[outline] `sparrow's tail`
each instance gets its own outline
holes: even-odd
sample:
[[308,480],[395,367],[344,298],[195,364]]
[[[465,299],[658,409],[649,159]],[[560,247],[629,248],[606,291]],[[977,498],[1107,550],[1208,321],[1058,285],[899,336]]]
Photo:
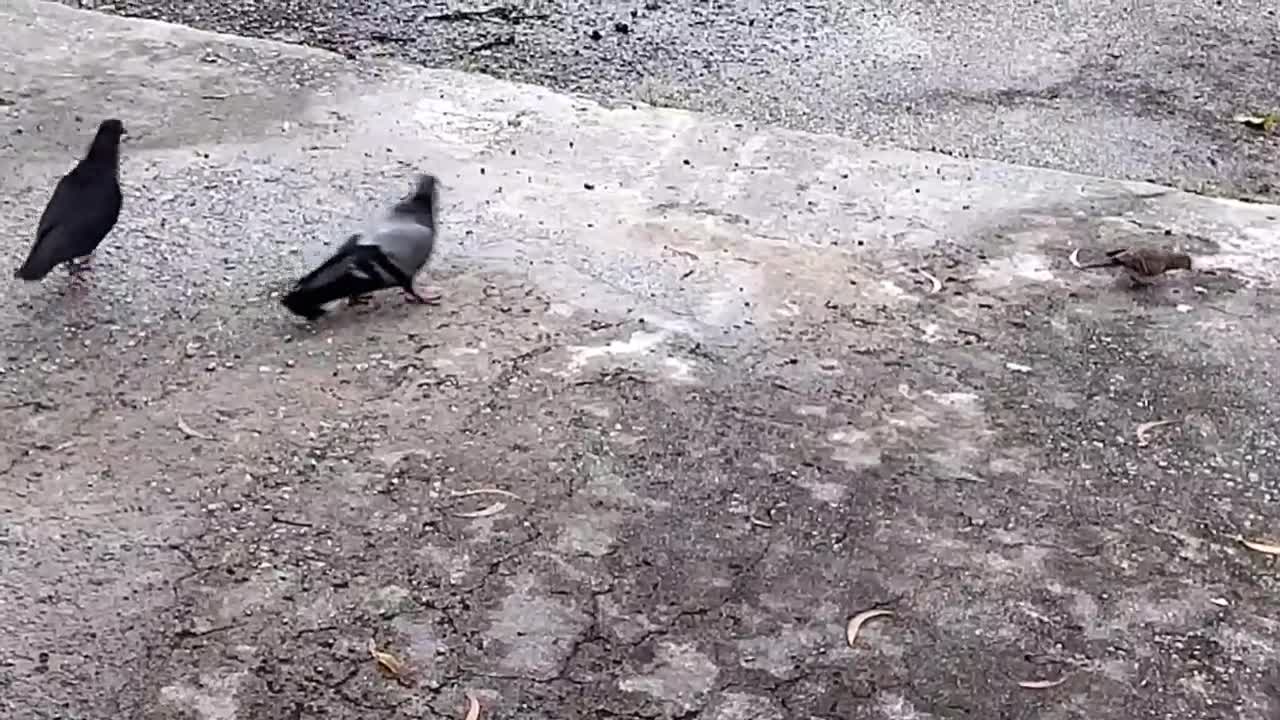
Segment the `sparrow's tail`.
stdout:
[[1080,265],[1078,268],[1082,270],[1093,269],[1115,267],[1121,266],[1123,264],[1117,260],[1110,260],[1097,263]]

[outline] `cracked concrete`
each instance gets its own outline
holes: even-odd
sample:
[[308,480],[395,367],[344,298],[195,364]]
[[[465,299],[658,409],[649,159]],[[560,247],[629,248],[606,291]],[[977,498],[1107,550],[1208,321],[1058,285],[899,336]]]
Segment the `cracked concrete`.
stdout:
[[[128,204],[85,293],[5,279],[0,455],[0,635],[0,705],[6,718],[461,718],[471,692],[490,718],[1272,718],[1279,712],[1275,562],[1242,549],[1235,536],[1276,537],[1275,294],[1280,208],[1187,196],[1164,188],[929,155],[869,150],[843,139],[748,127],[671,110],[622,110],[487,78],[347,61],[327,54],[13,0],[0,8],[12,40],[0,53],[0,82],[30,99],[2,110],[26,131],[4,139],[25,161],[2,177],[5,236],[26,239],[49,189],[104,113],[119,113],[134,132],[122,171]],[[287,317],[270,293],[322,256],[367,206],[397,192],[415,169],[435,170],[446,184],[443,253],[428,272],[446,301],[426,310],[387,296],[308,328]],[[1094,252],[1117,240],[1170,243],[1195,251],[1202,268],[1136,294],[1108,274],[1075,272],[1065,259],[1072,246]],[[897,613],[866,626],[852,649],[843,640],[846,619],[871,606]],[[377,669],[369,642],[408,664],[399,683]],[[1061,679],[1052,689],[1026,690],[1018,681]],[[1137,438],[1139,423],[1178,420]],[[109,80],[85,80],[115,61]]]

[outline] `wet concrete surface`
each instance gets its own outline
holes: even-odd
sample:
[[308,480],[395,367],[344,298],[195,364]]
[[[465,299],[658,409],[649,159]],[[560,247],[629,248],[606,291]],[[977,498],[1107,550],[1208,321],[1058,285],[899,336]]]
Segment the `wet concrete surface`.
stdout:
[[[838,138],[750,127],[671,110],[613,110],[546,90],[467,75],[348,61],[326,54],[17,2],[0,9],[13,43],[0,51],[0,88],[20,98],[6,113],[5,155],[22,158],[3,177],[5,261],[16,266],[53,180],[71,165],[101,113],[120,113],[133,134],[122,171],[127,205],[83,292],[56,276],[36,287],[5,278],[0,385],[0,559],[0,713],[7,718],[462,718],[471,694],[487,718],[1273,718],[1280,709],[1276,560],[1242,548],[1236,537],[1278,538],[1274,307],[1280,207],[1199,198],[1152,186],[866,147]],[[368,208],[400,193],[418,169],[434,170],[445,183],[442,251],[424,280],[445,293],[441,306],[420,309],[391,294],[309,326],[287,316],[271,294],[323,257]],[[1195,252],[1200,268],[1137,294],[1106,273],[1073,271],[1065,257],[1130,242],[1168,243]],[[868,622],[850,648],[845,621],[875,606],[897,614]],[[369,642],[408,665],[399,681],[378,669]],[[83,81],[115,58],[109,82]]]
[[803,0],[708,2],[685,0],[543,0],[527,3],[390,0],[260,0],[250,5],[219,0],[70,0],[131,16],[163,19],[211,30],[304,43],[357,56],[391,56],[431,66],[477,71],[580,93],[608,102],[641,102],[711,112],[810,131],[831,132],[886,146],[931,150],[1110,177],[1159,182],[1199,192],[1236,197],[1280,198],[1280,136],[1266,137],[1232,122],[1234,115],[1280,110],[1280,9],[1267,0],[1175,0],[1159,3],[931,2],[856,2]]

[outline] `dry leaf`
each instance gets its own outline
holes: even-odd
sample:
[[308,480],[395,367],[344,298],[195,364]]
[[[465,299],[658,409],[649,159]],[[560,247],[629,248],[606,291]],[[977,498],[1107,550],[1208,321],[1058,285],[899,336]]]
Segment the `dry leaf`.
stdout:
[[917,271],[926,278],[931,284],[932,288],[929,294],[934,294],[942,290],[943,285],[939,279],[927,271],[922,269]]
[[521,497],[514,493],[509,491],[497,488],[482,488],[462,491],[455,491],[451,493],[452,497],[458,498],[486,494],[494,494],[508,497],[518,501],[522,501]]
[[467,512],[454,513],[454,517],[461,518],[478,518],[487,517],[498,514],[507,508],[507,503],[503,502],[497,502],[479,510]]
[[1178,422],[1177,420],[1162,420],[1139,424],[1136,428],[1135,435],[1139,443],[1144,444],[1147,442],[1147,435],[1151,430]]
[[469,706],[464,720],[478,720],[480,715],[481,707],[479,701],[475,696],[468,693],[467,696]]
[[1234,121],[1252,129],[1266,133],[1270,133],[1280,125],[1280,113],[1273,112],[1261,115],[1251,114],[1241,114],[1234,117]]
[[1067,678],[1064,677],[1052,680],[1041,680],[1019,681],[1018,685],[1023,688],[1028,689],[1046,689],[1058,686],[1064,683]]
[[848,623],[846,631],[846,639],[849,646],[853,648],[856,637],[862,626],[869,620],[874,618],[883,616],[887,617],[895,615],[892,611],[881,609],[871,609],[859,613],[851,618]]
[[1253,551],[1270,555],[1280,555],[1280,544],[1274,544],[1266,542],[1251,541],[1240,537],[1239,540],[1244,546]]
[[377,648],[374,640],[370,639],[368,645],[369,653],[382,668],[397,678],[403,677],[405,667],[402,661],[390,653],[379,651]]
[[1072,265],[1078,269],[1083,269],[1083,265],[1080,263],[1079,258],[1080,248],[1076,248],[1070,253],[1069,260]]
[[213,438],[194,429],[180,416],[179,416],[176,423],[179,430],[184,433],[187,437],[205,440],[212,440]]
[[762,528],[773,528],[773,523],[758,518],[752,515],[747,518],[751,524]]

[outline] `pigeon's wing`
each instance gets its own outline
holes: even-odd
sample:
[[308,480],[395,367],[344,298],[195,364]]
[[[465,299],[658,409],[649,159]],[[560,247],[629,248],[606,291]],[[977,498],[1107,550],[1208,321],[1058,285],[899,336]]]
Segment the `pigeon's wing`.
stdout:
[[376,248],[358,245],[359,235],[352,235],[339,249],[336,253],[317,268],[299,280],[282,301],[291,311],[312,319],[322,314],[321,307],[330,302],[395,286],[396,282],[380,271],[377,264],[378,252]]
[[380,224],[360,242],[378,248],[399,271],[411,279],[418,273],[427,262],[432,254],[434,246],[435,232],[429,227],[411,222],[398,221]]
[[77,167],[60,179],[38,222],[36,239],[22,268],[23,276],[42,277],[58,264],[93,252],[118,221],[122,200],[118,183],[113,175],[96,177]]

